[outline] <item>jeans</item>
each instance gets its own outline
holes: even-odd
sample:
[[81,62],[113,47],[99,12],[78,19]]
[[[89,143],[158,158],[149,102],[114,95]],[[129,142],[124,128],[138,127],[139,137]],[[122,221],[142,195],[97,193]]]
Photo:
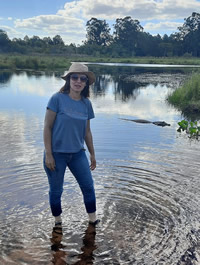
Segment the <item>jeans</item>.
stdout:
[[62,212],[61,201],[61,197],[63,190],[64,177],[66,168],[67,166],[76,179],[79,185],[82,192],[85,206],[87,213],[92,213],[96,211],[96,201],[95,194],[94,185],[89,165],[87,157],[84,150],[81,150],[77,153],[52,153],[55,160],[56,167],[54,171],[52,171],[46,167],[45,162],[45,153],[44,156],[44,168],[48,177],[49,185],[49,200],[52,213],[53,216],[59,216]]

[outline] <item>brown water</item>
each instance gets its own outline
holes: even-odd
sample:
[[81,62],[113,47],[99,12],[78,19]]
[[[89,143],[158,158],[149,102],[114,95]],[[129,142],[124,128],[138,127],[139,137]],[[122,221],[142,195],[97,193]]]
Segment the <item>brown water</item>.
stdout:
[[[147,265],[162,264],[200,264],[200,212],[199,208],[200,196],[200,162],[199,157],[200,149],[199,142],[189,140],[187,135],[177,133],[177,121],[183,118],[179,112],[166,104],[165,99],[168,92],[181,82],[188,73],[175,71],[156,74],[128,67],[121,69],[114,67],[104,70],[104,66],[100,68],[93,66],[97,74],[97,85],[93,88],[91,98],[97,117],[91,122],[98,164],[97,169],[93,172],[96,190],[98,215],[101,221],[97,228],[88,227],[87,218],[78,186],[70,173],[66,172],[63,197],[63,231],[62,235],[53,232],[53,220],[49,209],[47,179],[42,167],[43,146],[42,137],[43,121],[46,103],[51,94],[58,90],[62,83],[57,74],[31,73],[5,73],[1,75],[0,94],[0,142],[1,146],[0,159],[0,194],[1,198],[0,211],[0,264],[127,264]],[[172,125],[168,127],[159,127],[152,124],[142,124],[121,120],[120,118],[159,120],[164,120]],[[119,72],[126,75],[130,72],[134,74],[137,81],[130,83],[118,81]],[[152,82],[148,80],[152,74]]]

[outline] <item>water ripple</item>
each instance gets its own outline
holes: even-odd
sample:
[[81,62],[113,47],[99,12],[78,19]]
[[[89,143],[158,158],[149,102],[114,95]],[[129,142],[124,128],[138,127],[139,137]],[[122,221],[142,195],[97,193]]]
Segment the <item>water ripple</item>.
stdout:
[[[116,135],[114,140],[108,137],[105,141],[105,148],[97,144],[97,155],[99,159],[97,169],[93,172],[96,189],[98,214],[101,220],[100,224],[96,229],[88,227],[87,218],[83,204],[83,200],[78,185],[68,170],[65,177],[63,199],[63,235],[55,234],[53,230],[53,219],[49,210],[48,197],[48,185],[46,176],[42,167],[41,124],[41,120],[33,119],[31,124],[26,118],[20,116],[20,123],[22,127],[18,132],[17,119],[5,118],[0,122],[4,129],[0,134],[0,139],[4,139],[1,146],[3,151],[0,156],[2,162],[0,166],[0,192],[3,196],[0,206],[1,215],[0,220],[0,264],[54,264],[59,261],[65,264],[119,264],[153,265],[160,264],[198,264],[200,249],[200,232],[199,227],[200,213],[199,209],[200,193],[199,177],[200,171],[199,146],[180,138],[174,140],[172,131],[163,132],[164,142],[155,144],[148,142],[142,145],[140,140],[134,142],[130,136],[123,139],[117,146],[113,143],[119,141],[120,136]],[[12,127],[12,136],[6,139],[5,132]],[[37,141],[33,140],[35,134],[40,135]],[[173,143],[166,143],[171,136]],[[121,134],[125,130],[122,123]],[[32,135],[31,127],[35,128]],[[152,140],[157,141],[155,136]],[[108,127],[109,132],[113,131]]]

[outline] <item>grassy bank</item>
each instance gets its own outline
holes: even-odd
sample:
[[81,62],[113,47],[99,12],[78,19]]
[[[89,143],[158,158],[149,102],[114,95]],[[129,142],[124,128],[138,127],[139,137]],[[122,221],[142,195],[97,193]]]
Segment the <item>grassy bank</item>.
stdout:
[[94,62],[121,63],[125,63],[144,64],[160,64],[179,65],[200,65],[200,58],[192,57],[193,58],[179,57],[159,57],[161,58],[155,57],[142,57],[122,58],[110,58],[104,57],[99,58],[87,57],[82,57],[78,58],[73,58],[74,61],[80,61],[84,62],[84,61]]
[[143,57],[123,58],[91,57],[87,57],[82,55],[80,56],[74,56],[68,57],[64,56],[56,56],[38,55],[36,56],[22,55],[0,54],[0,69],[27,69],[42,70],[46,69],[50,70],[61,69],[65,69],[69,66],[71,61],[91,62],[120,63],[149,64],[161,64],[192,65],[200,65],[200,58],[170,57],[172,58],[166,57],[159,58],[153,57]]
[[186,81],[183,85],[177,89],[171,94],[167,97],[168,102],[180,110],[185,114],[187,115],[191,113],[200,113],[200,74],[196,73],[192,75],[190,79]]
[[14,69],[12,70],[19,69],[29,69],[40,70],[44,70],[49,69],[47,70],[61,69],[68,68],[70,64],[70,60],[66,58],[51,56],[36,56],[16,55],[0,55],[0,69]]

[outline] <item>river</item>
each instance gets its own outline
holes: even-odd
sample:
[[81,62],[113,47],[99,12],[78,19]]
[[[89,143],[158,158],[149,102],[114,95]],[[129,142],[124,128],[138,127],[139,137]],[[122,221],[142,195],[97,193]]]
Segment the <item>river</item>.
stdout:
[[[91,87],[91,99],[95,112],[95,118],[91,122],[97,161],[97,167],[93,174],[96,190],[98,217],[102,220],[96,229],[89,227],[79,187],[68,170],[65,177],[63,199],[63,235],[55,234],[53,230],[53,219],[50,212],[48,200],[48,182],[42,166],[43,148],[42,131],[46,105],[51,95],[63,85],[63,81],[60,77],[64,72],[0,71],[0,184],[0,195],[1,199],[0,210],[0,264],[4,265],[17,264],[84,264],[115,265],[122,264],[151,265],[200,264],[200,158],[199,160],[200,148],[198,140],[190,140],[186,134],[177,132],[177,122],[184,118],[180,112],[167,103],[166,98],[171,91],[182,84],[195,68],[190,67],[147,66],[104,64],[89,64],[89,69],[96,73],[97,79],[95,85]],[[125,120],[123,119],[143,119],[151,121],[164,121],[171,125],[165,127],[157,126],[151,123],[143,124]]]

